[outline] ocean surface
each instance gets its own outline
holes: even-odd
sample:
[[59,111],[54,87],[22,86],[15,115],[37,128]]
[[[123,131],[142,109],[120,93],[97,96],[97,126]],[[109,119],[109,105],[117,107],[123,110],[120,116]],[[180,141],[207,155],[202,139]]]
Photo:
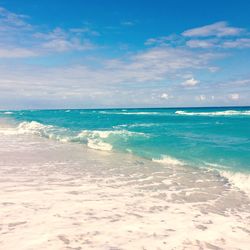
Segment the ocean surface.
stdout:
[[112,150],[120,152],[131,153],[154,161],[158,161],[163,163],[184,164],[199,167],[206,167],[230,170],[234,172],[250,172],[250,107],[243,107],[237,108],[207,108],[155,109],[114,109],[92,110],[44,110],[0,111],[0,118],[4,118],[15,124],[19,133],[29,133],[65,142],[69,141],[86,145],[91,148],[108,151]]
[[66,110],[44,110],[0,111],[0,210],[2,214],[0,240],[4,249],[29,249],[112,249],[243,249],[249,249],[250,229],[250,107],[227,108],[138,109]]

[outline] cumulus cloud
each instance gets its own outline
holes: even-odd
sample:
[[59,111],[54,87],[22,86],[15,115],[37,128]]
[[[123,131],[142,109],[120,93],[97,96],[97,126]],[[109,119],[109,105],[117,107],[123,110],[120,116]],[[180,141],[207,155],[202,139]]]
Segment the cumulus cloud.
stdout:
[[236,101],[234,100],[239,100],[240,96],[238,93],[231,93],[233,94],[229,94],[229,99],[233,100]]
[[250,48],[250,38],[237,38],[239,39],[231,40],[230,40],[223,42],[221,47],[226,48]]
[[134,26],[135,24],[135,22],[133,21],[123,21],[122,20],[121,25],[126,26]]
[[0,7],[0,32],[7,31],[7,32],[11,30],[11,31],[16,30],[14,31],[18,31],[19,28],[28,30],[32,29],[32,26],[26,22],[26,20],[28,17],[26,15],[18,14],[11,12],[6,9],[2,7]]
[[180,34],[174,34],[167,36],[163,36],[155,38],[149,38],[144,44],[148,46],[157,45],[182,46],[186,46],[190,48],[211,49],[217,48],[226,49],[237,49],[250,48],[250,41],[249,32],[245,29],[237,27],[229,26],[227,22],[223,21],[200,27],[191,29],[185,31]]
[[244,31],[244,29],[236,27],[229,26],[227,22],[223,21],[219,22],[218,22],[208,25],[207,25],[200,27],[187,30],[182,33],[183,36],[188,37],[205,37],[214,36],[219,37],[232,36],[236,36],[240,34]]
[[24,48],[0,48],[0,58],[19,58],[32,57],[37,56],[37,53],[34,51]]
[[160,97],[161,99],[168,100],[169,98],[169,94],[167,93],[162,93]]
[[[0,7],[0,90],[0,104],[8,99],[12,101],[14,96],[24,100],[46,100],[42,103],[53,103],[57,100],[71,101],[78,100],[80,104],[93,103],[98,103],[100,106],[106,104],[115,106],[129,101],[131,105],[148,105],[157,104],[161,105],[163,100],[168,100],[168,104],[179,105],[184,102],[191,105],[194,101],[212,101],[208,89],[201,89],[199,82],[194,76],[198,70],[210,75],[219,67],[214,67],[213,62],[223,56],[217,51],[209,50],[217,46],[224,46],[230,48],[247,47],[248,41],[240,37],[234,38],[229,34],[244,32],[242,29],[229,31],[230,26],[225,23],[208,28],[207,34],[215,34],[213,38],[206,37],[204,29],[201,37],[196,37],[195,32],[185,32],[181,35],[173,35],[148,39],[145,43],[151,47],[143,47],[138,51],[134,50],[124,55],[112,57],[112,49],[108,57],[96,57],[95,49],[99,46],[95,46],[91,39],[95,34],[87,27],[74,27],[66,30],[59,27],[47,31],[42,27],[33,26],[27,22],[28,17],[12,13]],[[63,53],[77,51],[79,55],[84,56],[84,61],[78,58],[73,62],[66,59],[62,67],[61,60],[58,64],[59,53]],[[39,64],[43,61],[49,62],[49,66]],[[34,57],[42,57],[41,61],[35,61]],[[21,58],[33,58],[29,62]],[[90,53],[94,51],[88,58],[86,50]],[[225,99],[229,100],[227,92]],[[174,93],[174,98],[168,93]],[[223,43],[219,40],[223,36]],[[220,25],[220,35],[218,30]],[[52,58],[56,60],[46,60]],[[178,95],[172,91],[177,91]],[[231,96],[233,100],[237,98]]]
[[197,85],[199,82],[199,80],[197,80],[192,77],[192,78],[186,80],[181,84],[184,86],[192,87]]
[[186,43],[187,46],[191,48],[211,48],[215,46],[216,44],[216,40],[212,39],[206,40],[200,40],[197,39],[193,40],[188,40]]
[[67,30],[64,30],[59,27],[47,32],[41,32],[39,27],[31,25],[27,22],[28,18],[27,16],[13,13],[1,7],[0,8],[0,43],[1,47],[0,54],[0,58],[15,58],[40,56],[55,53],[69,51],[82,51],[92,49],[95,47],[88,38],[88,37],[96,34],[88,28],[78,28],[80,29],[75,28]]

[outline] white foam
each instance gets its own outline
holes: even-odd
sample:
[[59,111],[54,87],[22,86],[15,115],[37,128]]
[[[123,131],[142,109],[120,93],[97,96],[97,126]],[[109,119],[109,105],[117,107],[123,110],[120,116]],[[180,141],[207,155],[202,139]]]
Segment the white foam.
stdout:
[[105,142],[99,141],[101,140],[92,139],[88,139],[88,141],[87,146],[93,149],[95,149],[105,151],[111,151],[113,147],[112,146],[111,144]]
[[13,112],[7,111],[5,112],[3,113],[5,114],[9,114],[7,115],[13,114]]
[[43,136],[49,136],[48,131],[52,129],[54,127],[50,125],[44,125],[40,123],[35,121],[30,121],[32,122],[23,122],[19,124],[16,130],[18,134],[31,134]]
[[179,110],[174,113],[179,115],[196,116],[240,116],[238,115],[245,116],[250,116],[250,110],[245,111],[241,111],[229,110],[225,111],[207,112],[188,112]]
[[250,196],[250,174],[240,173],[239,172],[235,173],[230,171],[224,171],[220,170],[219,172],[221,176],[225,177],[230,183],[236,187],[237,187],[246,193]]
[[79,140],[84,139],[87,141],[87,146],[91,147],[90,148],[107,151],[112,151],[113,147],[109,142],[105,141],[109,139],[113,136],[119,136],[117,140],[122,139],[127,140],[127,137],[134,136],[147,136],[143,133],[131,132],[132,131],[122,130],[109,130],[105,131],[95,130],[82,130],[75,138]]
[[76,136],[80,138],[89,137],[94,138],[98,137],[103,139],[107,138],[112,135],[132,136],[136,135],[143,136],[147,136],[146,134],[138,132],[133,132],[126,130],[108,130],[104,131],[98,130],[83,130]]
[[210,169],[213,170],[215,169],[213,168],[220,169],[227,169],[230,167],[228,166],[223,165],[216,163],[204,162],[205,165],[209,167],[214,167]]
[[164,113],[158,112],[124,112],[126,111],[120,112],[104,111],[99,111],[99,113],[104,114],[112,114],[127,115],[160,115]]
[[161,159],[159,159],[153,158],[152,161],[157,162],[162,164],[173,165],[182,165],[186,164],[184,162],[172,157],[164,155],[164,157],[163,155]]

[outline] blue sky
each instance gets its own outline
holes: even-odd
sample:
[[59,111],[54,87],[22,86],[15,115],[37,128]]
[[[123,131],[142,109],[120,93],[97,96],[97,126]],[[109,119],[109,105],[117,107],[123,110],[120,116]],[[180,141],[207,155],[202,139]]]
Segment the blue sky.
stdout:
[[250,1],[210,1],[173,1],[147,0],[143,1],[99,0],[86,1],[74,0],[68,1],[2,0],[0,6],[0,109],[49,108],[152,107],[201,106],[250,105]]

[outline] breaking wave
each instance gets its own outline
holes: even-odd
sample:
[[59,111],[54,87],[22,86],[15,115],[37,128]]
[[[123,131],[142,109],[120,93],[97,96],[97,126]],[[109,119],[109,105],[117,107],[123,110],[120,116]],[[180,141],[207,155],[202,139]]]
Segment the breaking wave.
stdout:
[[146,134],[138,132],[133,132],[126,130],[108,130],[104,131],[100,130],[82,130],[80,133],[71,131],[65,128],[58,127],[50,125],[45,125],[41,123],[35,121],[27,122],[26,121],[21,123],[15,127],[5,127],[0,130],[0,132],[6,135],[14,134],[18,135],[25,134],[37,135],[38,136],[56,140],[63,142],[74,142],[86,144],[89,148],[101,150],[106,151],[111,151],[113,148],[127,142],[130,138],[137,137],[149,137]]
[[188,112],[179,110],[174,113],[178,115],[195,116],[250,116],[250,110],[245,111],[241,111],[229,110],[225,111],[207,112]]
[[157,162],[162,164],[173,165],[180,165],[182,166],[186,164],[182,161],[172,157],[164,155],[165,156],[163,156],[159,159],[153,158],[152,160],[153,162]]
[[240,172],[235,173],[230,171],[219,170],[219,174],[223,177],[227,179],[230,184],[238,188],[246,193],[250,198],[250,174],[244,173],[238,173]]
[[45,125],[35,121],[30,121],[32,122],[24,122],[20,123],[16,129],[16,133],[19,134],[30,134],[37,135],[42,137],[46,137],[46,138],[58,140],[64,142],[70,141],[70,139],[69,135],[66,134],[68,133],[67,129],[57,127],[50,125]]
[[111,151],[113,148],[113,144],[118,144],[121,142],[126,142],[129,138],[130,137],[134,137],[139,136],[146,137],[147,135],[143,133],[127,131],[128,130],[115,130],[111,131],[111,130],[106,131],[94,130],[83,130],[75,137],[80,141],[82,141],[86,143],[90,148],[102,150],[107,151]]
[[125,112],[127,111],[120,112],[104,111],[100,111],[97,113],[104,114],[111,114],[126,115],[161,115],[164,113],[160,112],[150,112],[152,111],[146,112]]

